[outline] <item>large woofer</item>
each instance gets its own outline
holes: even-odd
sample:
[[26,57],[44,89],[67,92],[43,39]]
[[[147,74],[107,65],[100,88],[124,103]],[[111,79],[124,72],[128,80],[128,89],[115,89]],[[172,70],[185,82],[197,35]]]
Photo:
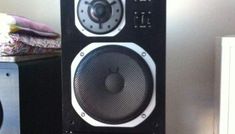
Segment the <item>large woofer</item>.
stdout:
[[95,120],[103,123],[110,124],[121,124],[132,121],[141,115],[149,105],[153,95],[154,89],[154,84],[153,75],[149,66],[144,59],[143,56],[147,55],[144,51],[142,57],[141,54],[137,53],[131,49],[123,46],[115,45],[108,45],[97,48],[93,50],[88,53],[82,51],[79,55],[83,57],[82,58],[74,69],[73,80],[73,89],[74,95],[78,104],[84,112],[78,113],[83,116],[87,115],[86,114]]
[[0,100],[0,130],[2,125],[3,119],[3,110],[2,105]]

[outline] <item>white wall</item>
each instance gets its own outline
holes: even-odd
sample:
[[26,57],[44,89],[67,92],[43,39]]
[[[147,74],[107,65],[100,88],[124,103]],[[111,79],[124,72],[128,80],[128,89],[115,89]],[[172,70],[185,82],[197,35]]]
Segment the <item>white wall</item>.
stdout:
[[0,0],[0,12],[13,14],[22,16],[38,21],[45,23],[52,27],[52,28],[58,32],[60,32],[60,0]]
[[[235,0],[168,0],[167,21],[167,82],[167,126],[167,134],[213,134],[213,94],[214,54],[215,37],[230,34],[235,34]],[[59,0],[0,0],[0,12],[5,12],[25,16],[48,24],[58,31],[60,31],[60,21]]]
[[167,110],[167,134],[213,134],[213,95],[214,53],[215,37],[230,34],[235,34],[235,0],[168,0],[167,35]]

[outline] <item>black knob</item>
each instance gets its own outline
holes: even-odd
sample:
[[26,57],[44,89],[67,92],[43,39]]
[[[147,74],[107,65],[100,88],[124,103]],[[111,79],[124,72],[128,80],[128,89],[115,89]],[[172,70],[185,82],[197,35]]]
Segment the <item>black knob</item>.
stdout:
[[3,110],[2,105],[0,100],[0,128],[1,128],[3,120]]
[[89,16],[91,19],[93,21],[97,23],[104,23],[110,19],[112,14],[112,8],[110,4],[105,0],[95,0],[91,2],[89,7],[88,10]]
[[100,4],[96,4],[93,8],[94,8],[94,15],[98,18],[103,18],[104,17],[106,13],[106,11],[105,7],[106,9],[105,5],[98,3]]

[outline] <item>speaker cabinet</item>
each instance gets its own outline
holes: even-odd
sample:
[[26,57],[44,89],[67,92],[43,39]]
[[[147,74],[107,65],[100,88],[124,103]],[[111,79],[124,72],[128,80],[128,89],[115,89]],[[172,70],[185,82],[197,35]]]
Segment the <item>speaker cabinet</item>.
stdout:
[[[0,134],[57,134],[61,133],[61,98],[60,61],[60,57],[56,56],[56,57],[45,58],[41,59],[35,59],[33,60],[29,57],[22,61],[20,58],[6,57],[6,59],[2,57],[0,59],[0,125]],[[6,60],[7,59],[16,59],[21,61],[17,62],[10,62]]]
[[165,50],[166,0],[73,0],[71,1],[61,0],[62,43],[62,77],[63,83],[62,96],[63,134],[77,134],[165,134]]

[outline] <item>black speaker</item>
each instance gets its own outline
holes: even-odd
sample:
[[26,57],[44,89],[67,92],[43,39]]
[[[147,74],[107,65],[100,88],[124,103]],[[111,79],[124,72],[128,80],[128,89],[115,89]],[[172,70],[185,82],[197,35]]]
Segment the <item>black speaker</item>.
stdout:
[[60,57],[56,56],[44,58],[37,58],[34,56],[23,56],[21,57],[0,57],[0,134],[57,134],[61,133],[61,69],[60,64],[61,62]]
[[65,0],[61,0],[62,43],[62,101],[63,134],[165,134],[165,55],[166,47],[165,43],[166,9],[166,0],[73,0],[69,1]]

